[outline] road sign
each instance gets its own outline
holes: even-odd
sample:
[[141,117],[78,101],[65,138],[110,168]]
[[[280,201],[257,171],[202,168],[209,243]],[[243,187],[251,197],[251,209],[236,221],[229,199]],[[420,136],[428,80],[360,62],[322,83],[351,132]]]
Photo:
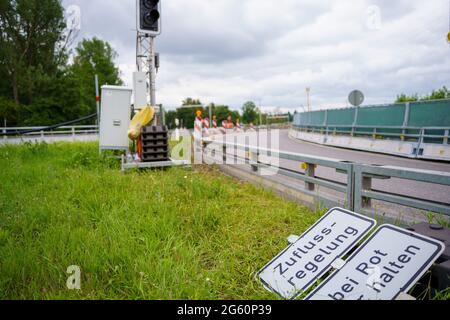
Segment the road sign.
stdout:
[[353,90],[349,95],[349,101],[351,105],[355,106],[359,106],[364,102],[365,98],[362,92],[358,90]]
[[324,274],[332,268],[333,262],[342,257],[361,240],[367,234],[375,227],[376,221],[361,215],[340,208],[336,208],[331,210],[295,242],[270,262],[260,271],[258,275],[261,281],[266,288],[271,291],[286,299],[294,299],[311,286]]
[[334,273],[309,295],[305,300],[393,300],[401,293],[407,293],[431,266],[441,255],[445,248],[444,244],[439,241],[390,225],[383,225],[346,261],[345,267]]

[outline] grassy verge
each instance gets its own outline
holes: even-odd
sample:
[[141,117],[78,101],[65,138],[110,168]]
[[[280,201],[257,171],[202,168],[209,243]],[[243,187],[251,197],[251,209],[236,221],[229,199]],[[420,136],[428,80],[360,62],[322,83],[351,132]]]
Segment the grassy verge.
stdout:
[[[256,272],[286,245],[286,236],[303,232],[321,216],[295,203],[283,200],[274,194],[224,176],[213,168],[177,169],[120,173],[117,161],[98,157],[96,144],[61,144],[0,147],[0,299],[271,299],[275,296],[266,292],[254,278]],[[80,266],[82,273],[81,291],[71,291],[66,288],[66,269],[72,265]]]

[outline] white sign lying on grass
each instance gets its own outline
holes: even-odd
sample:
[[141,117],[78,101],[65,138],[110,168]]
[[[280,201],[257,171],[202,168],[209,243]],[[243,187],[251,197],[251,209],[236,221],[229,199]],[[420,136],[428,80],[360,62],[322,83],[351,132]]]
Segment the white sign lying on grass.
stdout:
[[384,225],[379,228],[347,261],[344,267],[330,276],[315,290],[305,300],[394,300],[399,294],[408,292],[423,275],[440,256],[445,248],[444,244],[436,240],[402,229],[389,225]]
[[315,283],[317,279],[330,270],[334,261],[341,258],[349,251],[373,229],[376,224],[375,220],[366,217],[340,208],[336,208],[331,210],[294,243],[281,253],[263,268],[259,273],[259,277],[265,287],[275,293],[286,299],[294,299],[303,292]]

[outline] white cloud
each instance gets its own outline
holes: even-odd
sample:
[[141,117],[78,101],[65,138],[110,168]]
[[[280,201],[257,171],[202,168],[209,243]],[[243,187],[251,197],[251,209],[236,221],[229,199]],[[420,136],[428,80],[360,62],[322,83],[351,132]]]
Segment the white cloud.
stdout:
[[[163,32],[156,42],[161,55],[161,66],[157,82],[159,102],[175,108],[186,96],[199,97],[205,102],[226,103],[238,109],[246,100],[262,100],[263,105],[293,108],[305,104],[305,86],[312,86],[312,100],[315,108],[345,106],[348,93],[357,87],[366,93],[366,103],[384,103],[393,101],[398,93],[425,93],[445,85],[450,86],[450,47],[445,39],[449,26],[449,0],[397,0],[334,0],[280,0],[276,1],[260,0],[161,0],[163,4],[162,18]],[[119,54],[118,62],[125,80],[129,85],[135,62],[135,0],[64,0],[64,6],[79,5],[82,11],[82,37],[96,36],[110,42]],[[372,5],[380,6],[380,29],[372,30],[367,27],[367,9]]]

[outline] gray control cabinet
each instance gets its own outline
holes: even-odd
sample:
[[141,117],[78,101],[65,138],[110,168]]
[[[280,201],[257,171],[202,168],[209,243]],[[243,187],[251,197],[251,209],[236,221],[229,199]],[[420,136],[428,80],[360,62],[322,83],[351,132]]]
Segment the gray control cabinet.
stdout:
[[128,150],[129,146],[129,140],[127,134],[131,116],[131,103],[132,89],[127,87],[113,86],[102,86],[102,96],[100,118],[100,150]]

